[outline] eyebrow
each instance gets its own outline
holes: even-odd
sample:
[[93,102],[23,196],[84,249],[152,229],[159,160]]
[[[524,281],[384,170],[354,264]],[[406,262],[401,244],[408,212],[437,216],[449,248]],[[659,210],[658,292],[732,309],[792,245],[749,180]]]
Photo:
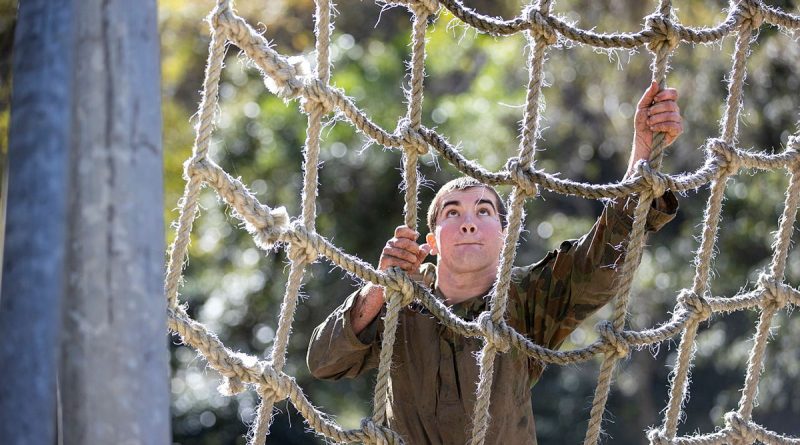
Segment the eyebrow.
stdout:
[[[477,206],[478,205],[482,204],[486,204],[490,205],[495,212],[497,211],[495,205],[492,201],[488,199],[483,198],[476,201]],[[446,201],[442,206],[442,211],[446,208],[451,205],[460,206],[461,204],[462,203],[458,200],[449,200],[451,201]]]

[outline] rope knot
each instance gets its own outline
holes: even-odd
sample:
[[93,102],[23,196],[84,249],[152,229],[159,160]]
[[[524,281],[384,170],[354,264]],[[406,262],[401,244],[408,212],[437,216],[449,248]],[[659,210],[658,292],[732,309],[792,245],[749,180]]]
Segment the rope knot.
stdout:
[[711,139],[708,143],[708,147],[714,154],[716,158],[716,163],[720,168],[720,172],[725,175],[728,176],[736,174],[741,167],[741,160],[735,149],[724,141],[720,139]]
[[292,392],[293,388],[297,386],[296,381],[291,377],[275,369],[272,362],[264,360],[258,362],[257,366],[262,377],[260,382],[257,387],[258,394],[264,399],[271,400],[273,403],[288,398]]
[[534,38],[538,41],[543,41],[548,45],[553,45],[557,43],[558,37],[557,33],[547,20],[547,17],[534,7],[530,7],[527,12],[528,20],[531,26],[530,31]]
[[659,14],[654,14],[646,17],[646,29],[652,33],[653,37],[651,41],[647,44],[647,48],[652,52],[657,53],[666,45],[669,50],[675,48],[680,42],[680,36],[676,28],[669,19],[669,18]]
[[336,107],[335,103],[331,99],[331,95],[328,90],[328,86],[318,79],[310,78],[305,83],[305,91],[306,95],[300,102],[302,110],[307,114],[311,114],[316,111],[324,115],[334,111]]
[[404,443],[401,437],[394,431],[381,425],[375,423],[373,419],[369,417],[364,417],[361,422],[361,429],[367,437],[370,443],[385,445],[403,445]]
[[520,187],[527,196],[535,196],[537,193],[537,185],[530,177],[526,168],[523,168],[518,157],[511,157],[506,164],[506,169],[518,187]]
[[730,430],[734,438],[739,440],[733,442],[738,443],[745,443],[749,444],[755,442],[756,437],[750,426],[749,422],[742,418],[740,414],[734,411],[725,414],[724,417],[726,428]]
[[404,149],[409,150],[413,149],[416,150],[417,154],[421,156],[428,153],[428,144],[417,129],[411,128],[410,121],[406,118],[404,118],[399,121],[395,132],[395,136],[400,139]]
[[433,15],[437,13],[440,7],[438,0],[417,0],[411,3],[409,7],[415,15],[421,16],[422,15]]
[[769,304],[774,305],[777,309],[781,309],[788,303],[791,292],[791,288],[785,284],[778,281],[772,276],[762,272],[758,279],[758,285],[765,291],[764,300]]
[[662,173],[653,169],[648,162],[644,160],[641,160],[637,163],[636,168],[637,172],[651,188],[653,192],[653,196],[656,198],[663,196],[669,186],[668,178]]
[[183,165],[183,172],[184,170],[183,178],[188,181],[193,177],[197,175],[203,177],[208,168],[206,164],[206,156],[198,154],[186,160]]
[[684,289],[680,291],[677,299],[678,303],[686,310],[693,313],[697,319],[701,321],[709,318],[713,312],[711,306],[705,298],[688,289]]
[[652,429],[648,431],[647,435],[650,445],[671,445],[671,442],[662,429]]
[[214,30],[220,30],[221,26],[222,19],[227,17],[232,12],[230,2],[229,0],[225,0],[223,1],[219,1],[215,7],[211,12],[207,18],[208,22]]
[[627,357],[630,351],[629,345],[624,337],[619,333],[615,331],[611,322],[605,320],[597,324],[596,328],[598,333],[606,344],[610,346],[613,350],[607,352],[615,354],[617,358],[621,359]]
[[224,358],[223,363],[227,365],[226,369],[220,369],[220,372],[223,373],[223,382],[219,385],[217,389],[219,393],[225,396],[232,396],[241,393],[246,389],[242,377],[242,368],[255,366],[259,361],[256,357],[241,353],[234,353],[229,356]]
[[793,136],[789,136],[787,143],[787,148],[784,152],[784,154],[789,160],[787,164],[789,168],[793,173],[800,171],[800,137],[792,135]]
[[511,346],[510,338],[509,340],[504,320],[497,324],[494,323],[491,318],[491,314],[489,311],[485,311],[480,314],[476,320],[478,326],[489,344],[493,345],[497,350],[503,353],[507,352]]
[[758,30],[762,23],[764,18],[760,2],[756,0],[741,0],[734,14],[740,20],[738,20],[743,26]]
[[[403,307],[413,302],[415,292],[414,281],[401,269],[397,267],[392,267],[385,271],[388,281],[393,284],[391,288],[401,295],[400,305]],[[391,295],[396,292],[387,292],[387,298],[392,298]]]
[[[319,257],[319,253],[310,242],[307,242],[302,244],[291,244],[288,249],[288,257],[293,262],[302,262],[305,264],[312,264]],[[302,223],[296,222],[292,226],[296,226]]]
[[[320,254],[315,244],[309,236],[294,236],[293,241],[289,249],[288,255],[291,261],[304,261],[308,264],[314,263]],[[292,232],[299,234],[308,234],[308,230],[300,220],[296,220],[292,222],[291,227]]]
[[267,250],[272,249],[273,245],[279,241],[281,236],[290,226],[288,213],[283,206],[270,210],[267,206],[262,206],[264,211],[260,220],[258,226],[254,225],[254,230],[252,231],[256,244]]

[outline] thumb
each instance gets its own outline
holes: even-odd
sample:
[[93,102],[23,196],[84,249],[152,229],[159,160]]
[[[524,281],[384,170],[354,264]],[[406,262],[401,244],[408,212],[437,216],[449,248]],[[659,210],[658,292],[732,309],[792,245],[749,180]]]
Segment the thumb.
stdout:
[[652,81],[650,85],[645,92],[637,105],[637,109],[644,109],[650,106],[654,102],[655,98],[659,91],[658,83]]

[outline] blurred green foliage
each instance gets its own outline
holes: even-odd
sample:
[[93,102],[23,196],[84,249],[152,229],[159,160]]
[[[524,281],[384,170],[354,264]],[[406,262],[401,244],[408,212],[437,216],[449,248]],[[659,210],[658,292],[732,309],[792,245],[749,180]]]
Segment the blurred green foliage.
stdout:
[[[645,51],[602,51],[568,45],[551,49],[547,58],[542,127],[536,166],[572,179],[603,183],[622,178],[629,153],[634,105],[649,81],[650,55]],[[527,80],[525,39],[521,36],[493,38],[468,29],[443,10],[428,33],[424,122],[457,143],[465,155],[496,171],[516,152]],[[194,231],[182,295],[192,315],[212,328],[230,348],[263,357],[271,347],[289,267],[284,251],[261,252],[214,194],[206,189]],[[306,119],[294,102],[285,103],[268,93],[256,70],[231,46],[222,79],[219,118],[211,155],[230,173],[241,178],[264,204],[284,207],[298,216]],[[331,118],[323,133],[317,229],[341,248],[375,264],[381,247],[402,219],[400,154],[366,142],[345,120]],[[369,1],[348,1],[339,3],[332,49],[333,84],[345,90],[379,125],[391,130],[405,111],[403,89],[408,79],[404,71],[409,58],[410,14],[403,8],[384,8]],[[207,56],[208,26],[202,21],[213,2],[159,1],[162,55],[166,222],[174,221],[183,187],[182,163],[190,155],[194,134],[192,125]],[[728,296],[753,287],[758,273],[767,266],[788,180],[784,173],[743,172],[728,183],[711,285],[713,295]],[[796,37],[764,26],[749,58],[739,146],[772,153],[782,151],[790,134],[797,132],[800,50]],[[715,317],[701,326],[682,433],[708,432],[722,425],[722,414],[737,407],[757,317],[755,310]],[[357,427],[361,417],[369,414],[373,377],[337,382],[319,382],[308,375],[304,358],[310,332],[359,283],[323,260],[309,268],[295,322],[286,371],[295,377],[313,402],[347,427]],[[242,444],[257,401],[251,391],[230,399],[217,394],[218,377],[197,354],[174,339],[172,350],[172,405],[175,444]],[[628,325],[637,330],[667,321],[678,291],[690,286],[708,187],[682,197],[678,218],[651,239],[638,274]],[[663,169],[668,172],[695,171],[703,162],[702,142],[716,135],[725,99],[733,36],[719,44],[678,48],[667,83],[679,89],[686,132],[670,150]],[[643,429],[660,424],[678,339],[632,355],[621,367],[609,401],[605,430],[613,444],[643,443]],[[800,319],[784,310],[775,318],[754,419],[769,429],[800,436]],[[539,440],[542,445],[581,442],[600,362],[549,369],[533,392]],[[562,240],[580,236],[598,215],[601,203],[546,192],[527,204],[526,228],[516,264],[532,263]],[[280,53],[313,59],[313,0],[275,0],[267,2],[240,2],[237,10],[266,36]],[[553,10],[578,26],[604,32],[638,30],[656,2],[561,0]],[[15,1],[0,2],[0,152],[5,154],[10,90],[10,61]],[[282,444],[320,443],[290,405],[280,402],[270,441]],[[727,3],[717,0],[675,2],[677,17],[688,26],[710,26],[724,20]],[[444,162],[429,154],[422,159],[421,172],[427,180],[419,193],[424,211],[437,186],[458,174]],[[465,3],[483,13],[511,18],[524,6],[518,1],[473,0]],[[565,348],[584,346],[596,338],[591,319],[573,334]],[[800,253],[791,251],[786,280],[795,287],[800,281]],[[780,0],[767,3],[797,13],[797,1]],[[607,307],[597,319],[610,315]]]

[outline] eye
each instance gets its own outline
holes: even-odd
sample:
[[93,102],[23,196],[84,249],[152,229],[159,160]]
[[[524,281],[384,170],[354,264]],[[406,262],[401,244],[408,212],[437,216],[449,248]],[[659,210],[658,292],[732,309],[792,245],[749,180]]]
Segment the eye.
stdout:
[[484,216],[489,216],[491,215],[491,211],[489,208],[485,207],[484,208],[480,208],[478,211],[478,214]]
[[450,209],[445,212],[445,215],[448,217],[453,217],[458,216],[458,212],[454,209]]

